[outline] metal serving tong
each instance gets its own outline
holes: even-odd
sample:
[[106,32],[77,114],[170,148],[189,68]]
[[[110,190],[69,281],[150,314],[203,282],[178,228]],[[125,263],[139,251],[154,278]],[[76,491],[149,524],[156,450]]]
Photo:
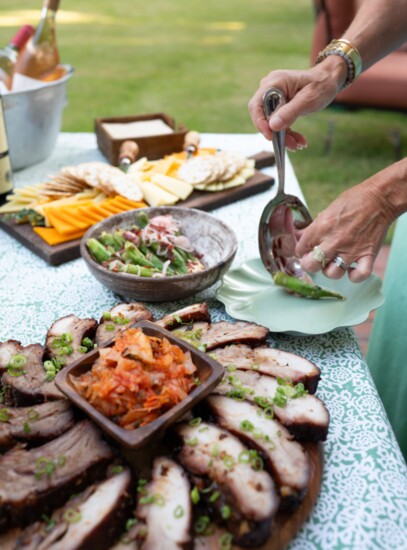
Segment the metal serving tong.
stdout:
[[[262,262],[271,275],[277,272],[282,272],[309,282],[309,275],[301,267],[299,260],[295,257],[296,236],[297,230],[304,228],[312,222],[312,218],[306,206],[296,196],[284,194],[285,176],[285,130],[273,132],[273,145],[276,162],[278,178],[278,189],[277,194],[265,207],[261,216],[258,233],[259,249]],[[284,95],[278,88],[270,88],[263,95],[263,110],[267,120],[280,107],[286,103]]]

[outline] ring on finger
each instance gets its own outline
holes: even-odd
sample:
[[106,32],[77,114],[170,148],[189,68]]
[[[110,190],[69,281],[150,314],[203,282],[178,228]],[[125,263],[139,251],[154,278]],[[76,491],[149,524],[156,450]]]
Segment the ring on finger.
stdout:
[[344,261],[342,257],[338,255],[337,257],[336,255],[332,261],[333,265],[334,264],[338,267],[342,268],[344,271],[348,271],[351,267],[351,264],[348,263]]
[[327,263],[325,253],[322,248],[318,245],[313,248],[312,253],[313,258],[322,265],[322,268],[325,268]]

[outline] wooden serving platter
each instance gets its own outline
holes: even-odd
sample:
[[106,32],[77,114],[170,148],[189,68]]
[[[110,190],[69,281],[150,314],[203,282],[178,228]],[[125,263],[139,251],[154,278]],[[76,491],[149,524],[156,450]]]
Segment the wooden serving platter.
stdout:
[[[49,245],[35,233],[29,224],[18,225],[9,220],[4,215],[0,217],[0,228],[20,242],[30,250],[51,265],[56,266],[80,257],[80,239],[74,240],[54,246]],[[243,185],[223,191],[215,192],[194,191],[185,201],[179,201],[175,206],[194,208],[208,211],[237,201],[268,189],[274,184],[274,177],[265,174],[256,169],[255,174]],[[249,157],[255,159],[257,169],[274,164],[274,157],[272,153],[262,153]]]
[[[284,550],[288,544],[298,533],[312,511],[316,503],[321,488],[324,464],[324,455],[322,443],[311,443],[301,442],[309,456],[310,466],[310,478],[307,492],[298,508],[292,513],[286,513],[278,512],[273,521],[271,528],[271,534],[265,545],[253,547],[257,550]],[[150,468],[155,456],[170,455],[167,449],[159,443],[155,445],[150,445],[138,451],[121,448],[122,452],[136,474],[143,478],[150,478]],[[194,550],[219,550],[219,538],[226,532],[218,528],[212,536],[195,537],[194,544]],[[243,547],[234,545],[232,549],[239,550]]]

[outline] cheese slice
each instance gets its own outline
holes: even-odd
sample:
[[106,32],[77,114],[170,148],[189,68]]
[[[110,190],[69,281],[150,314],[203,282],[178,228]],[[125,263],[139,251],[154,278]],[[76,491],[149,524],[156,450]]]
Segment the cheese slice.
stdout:
[[149,205],[154,207],[157,206],[173,205],[179,200],[177,196],[165,190],[154,183],[150,181],[151,182],[144,182],[140,183],[141,188],[145,199]]
[[35,226],[37,227],[33,227],[34,232],[40,236],[48,245],[52,246],[80,238],[84,235],[85,231],[80,231],[66,235],[61,235],[55,228],[43,227],[39,227]]
[[193,186],[186,182],[165,175],[159,174],[155,174],[151,176],[151,181],[156,184],[163,189],[171,193],[176,195],[179,199],[184,200],[191,194],[193,190]]

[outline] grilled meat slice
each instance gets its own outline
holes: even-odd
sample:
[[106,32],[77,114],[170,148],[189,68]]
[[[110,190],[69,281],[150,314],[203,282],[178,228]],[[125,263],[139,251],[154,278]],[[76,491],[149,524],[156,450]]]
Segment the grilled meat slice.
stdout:
[[197,347],[201,347],[207,351],[210,351],[216,348],[232,344],[246,344],[252,346],[258,346],[263,344],[269,333],[268,328],[253,323],[249,323],[241,321],[233,323],[223,321],[210,324],[204,322],[200,323],[194,323],[186,327],[182,327],[175,330],[174,334],[191,342]]
[[211,319],[208,305],[204,303],[190,305],[164,317],[154,322],[165,329],[172,330],[182,325],[190,324],[196,322],[205,322],[209,323]]
[[238,439],[227,431],[211,424],[202,422],[199,426],[192,426],[188,424],[180,424],[175,428],[183,441],[183,445],[179,455],[180,462],[195,476],[208,477],[217,484],[222,501],[231,509],[230,517],[225,519],[227,530],[233,534],[235,543],[243,546],[260,545],[266,541],[269,535],[271,520],[277,510],[279,503],[279,498],[273,482],[268,473],[262,469],[262,460],[256,455],[256,451],[251,451]]
[[25,442],[31,445],[38,445],[46,442],[52,440],[73,427],[74,423],[74,416],[72,408],[67,400],[58,400],[31,407],[17,408],[2,408],[3,421],[0,424],[0,450],[9,449],[19,442]]
[[[147,531],[146,537],[142,546],[143,550],[154,550],[161,548],[168,550],[177,550],[189,546],[192,540],[190,532],[192,517],[190,494],[190,485],[184,470],[174,461],[164,457],[155,458],[152,474],[152,479],[145,487],[139,499],[136,513],[137,517],[145,522]],[[158,497],[160,501],[148,503],[147,501]]]
[[72,498],[61,508],[52,513],[45,521],[36,522],[25,529],[19,537],[17,548],[23,550],[73,550],[94,548],[100,550],[108,549],[123,529],[126,518],[126,512],[131,501],[130,496],[130,490],[131,474],[129,468],[106,480],[91,486]]
[[100,431],[89,421],[82,421],[56,439],[39,447],[27,451],[23,449],[11,450],[0,458],[0,532],[15,525],[26,524],[36,520],[64,502],[74,492],[78,492],[87,484],[103,476],[107,465],[113,459],[113,451],[101,438]]
[[293,398],[279,394],[285,390],[278,382],[276,378],[266,375],[259,374],[253,371],[243,371],[239,369],[232,373],[225,375],[220,384],[214,389],[213,393],[233,397],[244,398],[255,403],[255,398],[263,398],[268,401],[264,405],[272,407],[276,418],[299,440],[314,442],[326,440],[329,423],[329,413],[322,401],[314,395],[304,394],[299,397]]
[[[44,351],[44,347],[39,344],[32,344],[23,348],[20,342],[10,340],[0,345],[0,373],[3,365],[3,374],[1,378],[1,384],[5,390],[4,400],[6,405],[11,406],[28,406],[58,399],[64,399],[63,394],[58,390],[53,381],[46,383],[46,372],[43,366],[42,358]],[[23,355],[23,364],[19,367],[9,367],[10,364],[17,355],[20,359]]]
[[91,318],[81,319],[72,314],[59,319],[52,324],[47,333],[44,354],[44,359],[50,359],[54,358],[63,363],[64,367],[72,363],[83,356],[84,351],[82,343],[85,338],[93,339],[97,328],[97,324],[96,320]]
[[130,323],[132,323],[143,320],[153,321],[154,319],[152,314],[143,304],[135,302],[137,303],[124,303],[116,305],[103,315],[99,322],[96,332],[96,336],[95,341],[98,347],[103,347],[117,335],[128,327]]
[[307,454],[302,446],[294,440],[292,436],[281,423],[269,417],[270,410],[262,410],[258,407],[246,401],[242,402],[221,395],[212,395],[207,398],[206,402],[216,416],[220,425],[259,450],[266,458],[278,487],[284,508],[291,510],[300,503],[307,489],[310,477],[310,466]]
[[224,366],[233,366],[242,370],[254,370],[260,373],[291,380],[295,384],[302,382],[309,393],[315,393],[320,378],[321,372],[319,368],[310,361],[296,354],[268,347],[258,347],[253,349],[248,346],[242,345],[233,345],[220,349],[213,350],[212,355]]

